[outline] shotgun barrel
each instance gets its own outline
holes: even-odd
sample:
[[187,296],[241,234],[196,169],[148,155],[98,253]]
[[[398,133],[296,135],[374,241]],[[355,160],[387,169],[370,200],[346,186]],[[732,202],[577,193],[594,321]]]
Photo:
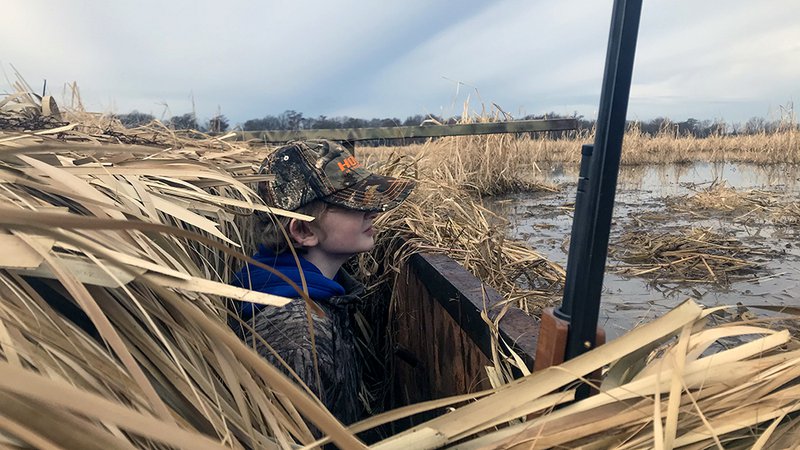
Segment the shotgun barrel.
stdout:
[[568,322],[569,326],[565,359],[573,358],[595,347],[602,286],[608,248],[608,243],[627,111],[642,0],[615,0],[613,10],[594,145],[583,145],[582,156],[568,258],[564,294],[561,306],[554,311],[557,317]]

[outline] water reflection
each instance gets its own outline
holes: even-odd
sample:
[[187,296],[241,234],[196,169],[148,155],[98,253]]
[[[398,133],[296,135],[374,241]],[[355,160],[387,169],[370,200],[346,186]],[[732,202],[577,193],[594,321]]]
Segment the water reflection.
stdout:
[[[622,166],[618,178],[618,189],[645,189],[657,191],[667,195],[678,190],[680,184],[700,184],[718,180],[725,180],[729,186],[736,188],[773,187],[785,187],[790,190],[796,190],[800,177],[800,166],[787,164],[763,166],[744,163],[735,163],[716,162],[712,163],[699,163],[687,164]],[[558,184],[575,184],[578,174],[578,166],[559,163],[541,164],[541,172],[537,175],[546,181]]]
[[[607,273],[604,282],[600,321],[610,338],[618,336],[642,321],[647,321],[669,310],[690,296],[708,306],[741,303],[748,305],[800,305],[800,246],[797,229],[777,229],[770,224],[745,225],[733,222],[723,217],[713,217],[703,220],[692,220],[677,216],[665,204],[664,198],[689,195],[699,187],[723,181],[737,190],[767,190],[782,196],[787,201],[797,201],[800,193],[800,167],[788,165],[761,166],[739,163],[697,163],[693,164],[650,166],[625,166],[620,170],[611,239],[612,243],[621,230],[644,226],[650,231],[686,226],[704,226],[734,233],[741,242],[768,247],[781,255],[767,263],[771,277],[753,282],[738,282],[726,287],[710,285],[651,285],[644,279],[623,277]],[[527,241],[532,247],[552,260],[565,266],[567,243],[572,223],[571,205],[574,200],[578,166],[555,164],[541,167],[547,181],[561,185],[561,191],[554,193],[526,193],[488,199],[485,204],[511,221],[511,237]],[[658,218],[651,221],[634,221],[633,216]],[[619,262],[608,260],[611,265]]]

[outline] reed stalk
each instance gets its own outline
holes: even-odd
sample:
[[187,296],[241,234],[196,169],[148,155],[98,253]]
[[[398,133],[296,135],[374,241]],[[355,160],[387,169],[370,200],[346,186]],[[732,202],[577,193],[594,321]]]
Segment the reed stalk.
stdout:
[[[443,405],[452,405],[453,411],[374,444],[372,448],[643,448],[781,448],[796,444],[800,425],[795,412],[800,408],[800,348],[789,332],[750,321],[714,325],[712,313],[688,300],[661,318],[562,365],[537,372],[490,391],[406,407],[347,426],[339,423],[305,388],[277,370],[233,334],[226,324],[226,301],[251,301],[279,305],[287,300],[228,286],[231,269],[245,261],[251,245],[237,221],[257,210],[290,215],[264,207],[248,184],[264,178],[254,173],[264,153],[220,137],[180,135],[153,125],[136,130],[131,138],[111,120],[79,110],[54,113],[52,105],[22,90],[0,106],[0,116],[35,128],[28,131],[0,131],[0,383],[0,444],[12,448],[104,449],[109,448],[312,448],[330,440],[342,449],[367,448],[355,433]],[[496,230],[501,224],[464,187],[484,185],[469,181],[474,168],[443,171],[448,182],[427,176],[420,159],[404,157],[385,165],[384,170],[418,178],[422,187],[398,214],[380,219],[420,248],[452,252],[490,281],[506,287],[508,267],[534,267],[545,285],[557,284],[564,273],[534,252],[507,241]],[[599,394],[571,404],[574,385],[584,374],[606,368]],[[513,173],[494,167],[504,186],[518,188]],[[493,152],[488,140],[475,140],[469,145],[487,157]],[[315,442],[309,423],[327,436]],[[63,119],[85,114],[83,123]]]

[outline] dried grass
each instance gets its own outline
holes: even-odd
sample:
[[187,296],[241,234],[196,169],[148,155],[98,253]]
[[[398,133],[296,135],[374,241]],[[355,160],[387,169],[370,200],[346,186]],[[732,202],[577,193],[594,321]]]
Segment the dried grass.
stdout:
[[[431,178],[445,184],[463,189],[473,194],[482,195],[494,195],[512,192],[544,190],[555,191],[557,187],[545,181],[538,166],[541,156],[550,153],[550,144],[556,141],[549,139],[532,140],[521,138],[512,134],[460,136],[426,140],[425,144],[415,144],[402,147],[379,147],[358,149],[359,157],[369,163],[375,162],[381,163],[397,155],[410,156],[417,159],[417,166],[422,176]],[[498,113],[478,116],[469,116],[466,105],[459,123],[489,122],[503,119]]]
[[666,203],[671,210],[690,215],[694,218],[707,218],[721,214],[735,222],[767,221],[777,226],[786,227],[792,227],[800,223],[800,202],[792,199],[781,193],[754,189],[741,191],[727,185],[724,181],[720,182],[715,180],[708,187],[697,189],[694,194],[666,199]]
[[[313,398],[242,343],[225,325],[224,297],[278,303],[281,299],[239,291],[224,283],[233,260],[245,257],[230,248],[244,245],[234,218],[262,207],[247,186],[259,154],[218,140],[181,141],[173,149],[113,143],[114,135],[84,136],[77,125],[50,131],[0,134],[0,237],[4,247],[0,267],[0,444],[9,447],[97,449],[117,448],[296,448],[296,444],[315,445],[305,422],[313,423],[343,449],[365,448],[353,434],[425,410],[456,404],[453,411],[376,444],[373,448],[574,448],[783,447],[795,444],[798,434],[800,352],[788,333],[742,323],[704,328],[709,312],[688,301],[661,318],[580,357],[487,392],[430,402],[377,416],[345,429]],[[560,271],[525,250],[514,250],[492,233],[493,219],[462,191],[418,176],[423,186],[397,217],[382,219],[428,237],[438,249],[460,253],[471,263],[487,257],[486,270],[508,271],[509,266],[531,263],[556,280]],[[579,376],[608,366],[599,395],[567,405]],[[416,166],[397,161],[388,171],[409,171]],[[746,338],[727,348],[713,343],[739,336]],[[80,329],[65,314],[84,324]]]
[[[115,139],[102,134],[87,140],[77,125],[32,133],[0,132],[0,236],[5,248],[0,260],[0,355],[2,437],[8,444],[76,448],[290,448],[292,444],[313,441],[306,420],[333,437],[345,448],[362,446],[316,400],[241,342],[226,325],[225,298],[281,305],[288,300],[227,285],[232,262],[248,257],[230,249],[243,247],[234,218],[257,210],[270,211],[244,183],[258,179],[249,160],[261,160],[246,148],[234,149],[250,156],[232,161],[229,147],[218,149],[219,141],[183,142],[180,149],[108,143]],[[80,329],[65,315],[83,325]]]
[[[433,140],[426,144],[406,147],[403,151],[413,154],[426,152],[444,164],[457,162],[455,148],[461,152],[471,147],[481,150],[471,152],[482,157],[473,164],[463,164],[469,169],[462,180],[468,183],[477,175],[476,187],[487,186],[491,188],[482,193],[497,193],[501,191],[500,187],[510,182],[512,187],[532,181],[537,185],[544,181],[535,175],[540,164],[551,163],[580,164],[580,146],[594,141],[594,131],[568,133],[561,138],[553,138],[547,134],[515,136],[511,135],[467,138],[462,137]],[[646,135],[636,126],[629,127],[624,136],[621,165],[678,164],[692,162],[746,162],[758,164],[800,164],[800,129],[796,122],[789,122],[774,132],[746,135],[714,135],[704,138],[676,134],[674,130],[665,129],[655,136]],[[365,151],[384,155],[392,149],[379,147]],[[494,179],[501,180],[496,188],[492,186]]]
[[[798,442],[798,419],[791,413],[800,409],[800,393],[796,381],[800,375],[800,351],[787,332],[736,323],[709,328],[705,327],[710,311],[704,311],[690,300],[662,317],[575,359],[527,376],[469,404],[377,444],[378,449],[413,448],[418,449],[449,448],[462,450],[484,448],[525,449],[552,448],[616,448],[631,449],[664,448],[784,448]],[[607,367],[599,394],[579,402],[569,403],[580,375],[603,367]],[[737,342],[726,347],[714,344],[721,340]]]
[[622,235],[612,248],[611,255],[623,263],[612,269],[617,273],[630,276],[638,276],[650,278],[653,282],[710,283],[721,285],[727,285],[736,280],[751,279],[765,272],[763,264],[755,259],[764,260],[770,253],[767,249],[748,246],[733,237],[720,234],[710,229],[691,228],[669,232],[659,233],[640,231],[629,232]]
[[419,156],[415,158],[397,155],[372,169],[393,176],[417,178],[418,185],[409,200],[392,213],[378,219],[377,225],[384,231],[377,237],[383,259],[389,266],[378,272],[393,273],[400,272],[398,267],[411,253],[419,251],[444,253],[457,261],[477,277],[503,294],[507,301],[533,314],[554,302],[562,288],[565,274],[564,269],[523,244],[506,238],[508,222],[481,205],[479,200],[451,178],[442,178],[440,173],[432,175]]
[[[474,136],[448,137],[399,148],[358,148],[358,157],[374,170],[388,175],[415,178],[419,183],[410,199],[391,214],[385,215],[377,224],[387,232],[378,236],[379,253],[386,264],[381,270],[367,269],[362,258],[362,273],[397,273],[399,265],[413,252],[420,251],[445,253],[487,284],[504,294],[506,301],[534,315],[557,300],[563,287],[565,270],[521,242],[506,238],[509,223],[483,206],[479,196],[519,191],[543,190],[556,191],[557,187],[541,180],[535,158],[518,147],[522,140],[512,135],[484,135]],[[461,123],[482,122],[499,119],[498,115],[474,117],[467,115],[466,106]],[[370,283],[390,282],[384,277]]]

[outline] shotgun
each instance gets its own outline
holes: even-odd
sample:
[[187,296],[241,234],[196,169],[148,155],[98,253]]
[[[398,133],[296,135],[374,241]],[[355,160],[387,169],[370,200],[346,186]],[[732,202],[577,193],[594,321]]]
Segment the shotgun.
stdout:
[[[642,0],[615,0],[613,9],[594,144],[583,146],[569,250],[563,299],[560,307],[543,312],[535,361],[535,370],[568,360],[590,350],[604,342],[604,332],[597,325],[612,216],[629,96]],[[589,395],[588,385],[578,387],[576,398],[581,399]]]

